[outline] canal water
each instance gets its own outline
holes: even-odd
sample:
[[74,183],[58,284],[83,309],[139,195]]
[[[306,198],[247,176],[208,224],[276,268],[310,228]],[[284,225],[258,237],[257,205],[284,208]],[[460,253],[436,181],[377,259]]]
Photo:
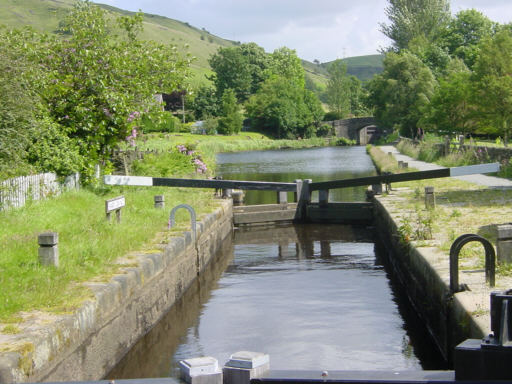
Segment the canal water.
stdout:
[[[227,240],[205,272],[149,334],[142,338],[110,374],[107,378],[178,377],[178,361],[201,356],[213,356],[223,365],[232,353],[243,350],[270,353],[271,369],[338,370],[410,370],[443,368],[442,362],[420,321],[408,305],[403,293],[392,283],[379,244],[375,242],[373,228],[355,226],[302,224],[278,226],[270,228],[260,227],[235,230],[233,237]],[[373,165],[362,147],[280,151],[264,151],[219,155],[219,169],[226,179],[289,181],[300,178],[318,180],[337,179],[370,175],[374,173]],[[364,188],[344,191],[342,195],[334,195],[333,200],[364,200]],[[272,194],[262,198],[255,195],[249,197],[252,203],[274,202]]]
[[[255,151],[218,154],[217,159],[217,172],[223,179],[264,181],[275,182],[293,182],[297,179],[311,179],[316,182],[376,175],[376,171],[370,157],[366,153],[365,147],[361,146],[352,147],[329,147],[293,150]],[[365,201],[365,187],[355,187],[330,191],[329,201]],[[246,205],[259,204],[271,204],[277,201],[277,192],[265,191],[247,191],[245,201]],[[317,192],[313,192],[312,200],[318,199]],[[291,192],[288,201],[293,201]]]

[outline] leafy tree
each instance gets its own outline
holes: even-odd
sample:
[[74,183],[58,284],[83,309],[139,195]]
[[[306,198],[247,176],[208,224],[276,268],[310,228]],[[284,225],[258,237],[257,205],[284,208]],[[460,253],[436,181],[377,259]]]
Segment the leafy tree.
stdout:
[[442,32],[449,22],[451,18],[449,0],[389,0],[389,5],[385,10],[387,16],[390,21],[390,25],[381,24],[381,31],[393,41],[392,50],[398,51],[409,47],[409,43],[414,39],[420,37],[424,38],[429,42],[434,42],[438,40]]
[[339,59],[337,59],[330,64],[327,69],[329,75],[326,92],[328,105],[331,111],[335,113],[338,120],[349,114],[351,110],[351,83],[347,74],[347,67],[346,63]]
[[286,78],[289,81],[294,82],[298,87],[303,89],[305,86],[305,72],[300,59],[297,55],[295,50],[290,49],[286,47],[282,47],[275,50],[270,56],[269,67],[267,71],[267,77],[277,76]]
[[304,89],[294,82],[290,82],[288,78],[282,77],[272,77],[263,83],[261,89],[254,95],[249,100],[246,106],[247,113],[250,118],[254,128],[265,132],[275,137],[280,138],[308,137],[313,135],[317,126],[323,115],[323,111],[320,103],[317,97],[310,91]]
[[31,30],[15,31],[2,30],[0,34],[0,177],[11,177],[32,172],[53,171],[61,175],[67,175],[80,169],[83,162],[79,155],[76,143],[69,139],[49,117],[49,111],[45,106],[37,89],[46,83],[47,75],[32,59],[39,56],[38,42],[40,37]]
[[505,145],[507,145],[511,133],[512,119],[512,32],[506,28],[497,33],[492,38],[484,39],[479,47],[479,54],[474,67],[474,75],[476,83],[478,105],[486,120],[493,123],[497,128],[504,139]]
[[384,126],[399,128],[401,135],[413,137],[417,129],[417,124],[422,115],[423,108],[427,105],[435,89],[436,81],[429,68],[417,57],[409,52],[405,51],[398,54],[389,52],[384,60],[384,71],[373,79],[369,86],[369,105],[374,108],[376,119]]
[[430,68],[436,78],[441,77],[446,75],[452,59],[450,55],[445,48],[444,48],[436,42],[432,42],[421,36],[409,41],[409,51],[417,56],[424,64]]
[[190,105],[196,119],[199,120],[203,120],[209,117],[215,117],[219,116],[220,112],[220,102],[215,89],[211,87],[203,85],[196,90],[195,96]]
[[243,122],[243,118],[239,108],[234,90],[230,89],[226,89],[223,94],[221,102],[222,106],[222,116],[218,120],[218,132],[222,134],[227,134],[229,135],[238,133],[241,130]]
[[130,135],[136,125],[136,121],[143,111],[161,108],[154,101],[154,94],[161,92],[169,93],[178,88],[182,88],[188,75],[189,59],[181,57],[174,47],[134,40],[137,21],[132,24],[124,23],[128,36],[128,41],[120,41],[112,36],[109,30],[107,17],[102,9],[85,1],[78,1],[64,23],[64,31],[70,35],[66,40],[57,39],[41,40],[43,48],[46,52],[41,58],[42,65],[50,75],[50,80],[45,88],[41,90],[42,99],[47,103],[52,118],[61,125],[67,136],[75,140],[80,149],[80,153],[87,159],[87,168],[82,171],[90,175],[95,163],[106,158],[109,150]]
[[475,108],[473,101],[473,85],[471,81],[471,72],[467,70],[453,72],[441,79],[429,105],[426,108],[426,116],[422,118],[420,123],[423,127],[430,128],[440,134],[453,134],[454,132],[462,134],[472,133],[476,127]]
[[218,95],[222,95],[226,89],[232,89],[236,92],[237,99],[241,102],[245,101],[250,95],[258,90],[261,83],[265,77],[265,71],[267,67],[267,56],[262,48],[253,43],[249,43],[234,47],[220,48],[215,54],[210,57],[209,62],[214,74],[211,78],[215,85]]
[[449,54],[453,55],[463,60],[468,67],[472,68],[478,55],[478,44],[482,39],[490,37],[494,32],[496,26],[493,22],[480,12],[474,9],[459,11],[449,24],[442,36],[442,45],[448,50]]

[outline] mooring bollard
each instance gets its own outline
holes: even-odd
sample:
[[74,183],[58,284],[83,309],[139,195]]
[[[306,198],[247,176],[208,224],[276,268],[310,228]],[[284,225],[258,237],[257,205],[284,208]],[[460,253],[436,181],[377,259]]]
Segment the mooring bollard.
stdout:
[[512,262],[512,225],[510,224],[497,225],[497,258],[500,263],[506,263],[508,264]]
[[329,195],[329,190],[319,190],[319,206],[321,207],[325,207],[328,205]]
[[278,204],[287,204],[288,202],[288,193],[285,191],[278,191],[277,194],[277,200]]
[[46,233],[42,233],[38,235],[38,240],[39,248],[38,252],[39,260],[40,264],[46,266],[53,266],[58,267],[59,263],[58,240],[58,233],[54,232],[48,232]]
[[232,194],[232,189],[223,189],[222,192],[222,198],[227,199],[227,198],[231,198]]
[[373,184],[371,185],[371,189],[374,195],[381,195],[383,190],[382,188],[382,184],[380,183],[378,184]]
[[200,357],[179,361],[180,374],[180,378],[189,384],[222,384],[223,380],[223,374],[219,367],[217,359],[210,357]]
[[237,206],[242,205],[243,205],[244,201],[244,191],[242,190],[232,190],[232,194],[231,195],[233,200],[233,204]]
[[428,209],[435,209],[436,205],[434,187],[432,186],[429,186],[425,187],[425,208]]
[[154,207],[158,209],[162,209],[165,208],[165,196],[163,195],[155,195],[154,198]]
[[249,384],[251,379],[260,377],[269,371],[270,368],[269,355],[264,353],[244,351],[240,351],[230,356],[230,360],[225,365],[223,369],[224,379],[224,384]]

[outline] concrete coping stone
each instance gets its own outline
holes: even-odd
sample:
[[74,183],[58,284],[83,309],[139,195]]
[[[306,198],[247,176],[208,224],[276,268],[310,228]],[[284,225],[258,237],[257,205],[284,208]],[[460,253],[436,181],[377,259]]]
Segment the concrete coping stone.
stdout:
[[58,244],[58,233],[56,232],[45,232],[47,233],[42,233],[38,235],[38,244],[42,246],[53,246],[57,244]]
[[189,377],[193,377],[201,375],[217,374],[221,372],[219,367],[218,360],[210,356],[201,357],[188,359],[180,361],[179,364],[181,376],[185,378]]
[[240,351],[235,353],[230,356],[230,360],[226,363],[226,367],[250,369],[256,368],[269,363],[269,356],[270,355],[258,352]]
[[498,236],[497,236],[499,240],[512,239],[512,224],[505,224],[501,225],[498,225],[497,228]]

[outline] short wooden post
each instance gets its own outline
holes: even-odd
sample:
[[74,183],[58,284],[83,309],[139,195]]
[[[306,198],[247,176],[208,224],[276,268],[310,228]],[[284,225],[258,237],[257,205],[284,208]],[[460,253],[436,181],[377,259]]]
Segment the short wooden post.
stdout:
[[444,154],[445,156],[449,154],[450,152],[450,147],[451,141],[450,143],[450,138],[449,136],[445,136],[444,147]]
[[58,233],[54,232],[48,232],[46,233],[42,233],[38,235],[38,242],[39,248],[38,252],[39,260],[40,264],[46,266],[53,266],[58,267],[59,263],[58,240]]
[[288,193],[285,191],[277,191],[277,198],[278,204],[287,204],[288,202]]
[[464,145],[464,135],[459,135],[459,149],[463,147]]
[[320,190],[319,193],[319,206],[322,207],[326,207],[328,204],[329,194],[329,190]]
[[509,224],[497,225],[497,258],[499,263],[503,263],[510,264],[512,261],[512,225]]
[[402,167],[403,169],[407,169],[408,167],[408,163],[406,162],[402,162]]
[[154,207],[158,209],[162,209],[165,208],[165,196],[163,195],[155,195],[154,198]]
[[401,169],[403,168],[403,162],[404,161],[400,160],[398,162],[398,168]]
[[425,188],[425,208],[428,209],[435,209],[436,206],[435,197],[434,187],[432,186],[428,186],[426,187]]

